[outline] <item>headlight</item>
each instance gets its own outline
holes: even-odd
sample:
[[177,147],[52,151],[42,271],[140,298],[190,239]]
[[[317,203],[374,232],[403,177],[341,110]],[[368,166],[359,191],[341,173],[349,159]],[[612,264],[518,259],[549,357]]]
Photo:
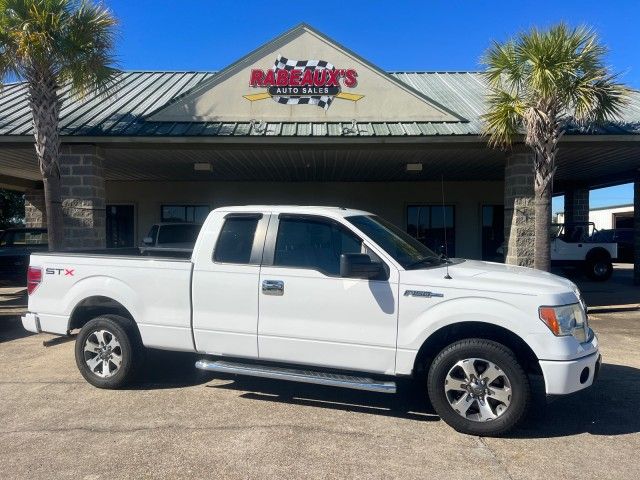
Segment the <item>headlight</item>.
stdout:
[[581,292],[578,287],[574,284],[573,285],[573,290],[579,302],[582,306],[584,310],[585,314],[587,311],[587,306],[586,302],[581,294]]
[[563,336],[572,335],[581,343],[587,340],[588,331],[587,318],[584,309],[580,303],[553,307],[545,306],[539,308],[539,317],[556,336]]

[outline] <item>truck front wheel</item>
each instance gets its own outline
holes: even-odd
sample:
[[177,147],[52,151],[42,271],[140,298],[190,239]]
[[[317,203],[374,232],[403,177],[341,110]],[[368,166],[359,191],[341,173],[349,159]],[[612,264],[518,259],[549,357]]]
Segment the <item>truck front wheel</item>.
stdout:
[[115,315],[103,315],[91,320],[82,327],[76,340],[75,351],[76,364],[84,378],[95,387],[109,389],[115,389],[120,388],[130,383],[140,362],[142,346],[136,331],[128,319]]
[[484,436],[496,436],[504,434],[516,426],[525,414],[530,404],[531,394],[528,378],[512,351],[497,342],[483,339],[465,339],[454,343],[443,349],[433,361],[429,370],[427,382],[429,398],[436,412],[445,422],[461,433]]

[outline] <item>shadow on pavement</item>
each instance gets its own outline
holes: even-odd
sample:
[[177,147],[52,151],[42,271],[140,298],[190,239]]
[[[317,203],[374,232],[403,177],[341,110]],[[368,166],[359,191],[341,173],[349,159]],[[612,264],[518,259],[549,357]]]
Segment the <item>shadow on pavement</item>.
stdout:
[[438,421],[439,417],[434,413],[425,396],[420,394],[415,382],[403,382],[398,385],[398,394],[387,394],[283,381],[278,381],[249,377],[228,377],[234,381],[227,384],[208,386],[212,388],[248,391],[240,396],[245,399],[314,407],[318,408],[353,412],[358,413],[379,415],[418,421]]
[[544,412],[534,412],[533,418],[529,419],[523,427],[511,433],[510,438],[541,438],[567,436],[584,433],[610,436],[636,433],[640,432],[640,415],[638,415],[638,406],[640,402],[640,369],[622,365],[603,364],[599,378],[592,387],[570,396],[559,397],[544,408]]
[[20,319],[18,316],[10,316],[0,315],[0,343],[11,341],[30,336],[35,334],[24,329]]
[[[406,380],[399,382],[397,394],[386,394],[297,383],[200,371],[193,366],[200,355],[150,350],[145,368],[141,373],[143,382],[132,388],[141,390],[184,387],[202,385],[213,380],[228,380],[228,383],[208,385],[208,388],[224,389],[238,391],[243,399],[305,406],[358,413],[388,416],[419,421],[438,421],[439,417],[433,411],[420,384],[414,381]],[[637,412],[637,407],[640,403],[640,369],[621,365],[603,364],[599,378],[593,387],[566,397],[559,397],[546,406],[541,402],[536,402],[531,415],[522,426],[510,434],[509,438],[541,438],[567,436],[585,433],[596,435],[620,435],[640,432],[640,417]]]
[[195,362],[203,356],[187,352],[175,352],[151,349],[147,349],[144,365],[138,373],[139,381],[128,389],[139,390],[166,389],[193,386],[203,384],[217,378],[209,372],[203,371],[195,368]]

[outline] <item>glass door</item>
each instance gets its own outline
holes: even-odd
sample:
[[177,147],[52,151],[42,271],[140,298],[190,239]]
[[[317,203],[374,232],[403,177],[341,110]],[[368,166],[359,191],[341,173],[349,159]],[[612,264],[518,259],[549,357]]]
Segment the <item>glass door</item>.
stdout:
[[504,205],[484,205],[482,208],[482,260],[497,262],[503,262],[504,258],[501,248],[504,242]]
[[133,205],[107,205],[106,210],[106,244],[107,248],[133,248],[135,245],[134,241],[135,215]]

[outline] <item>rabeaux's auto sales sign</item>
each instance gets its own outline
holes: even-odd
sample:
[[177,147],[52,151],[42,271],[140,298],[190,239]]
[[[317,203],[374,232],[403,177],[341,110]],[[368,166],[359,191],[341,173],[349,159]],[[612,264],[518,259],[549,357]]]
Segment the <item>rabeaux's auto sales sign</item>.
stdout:
[[243,95],[248,101],[256,101],[270,98],[280,104],[297,105],[303,104],[316,105],[327,110],[336,98],[356,102],[364,96],[347,91],[356,87],[358,74],[355,69],[336,68],[333,64],[323,60],[294,60],[278,55],[273,68],[268,70],[258,69],[251,69],[249,85],[253,88],[267,90],[258,93]]

